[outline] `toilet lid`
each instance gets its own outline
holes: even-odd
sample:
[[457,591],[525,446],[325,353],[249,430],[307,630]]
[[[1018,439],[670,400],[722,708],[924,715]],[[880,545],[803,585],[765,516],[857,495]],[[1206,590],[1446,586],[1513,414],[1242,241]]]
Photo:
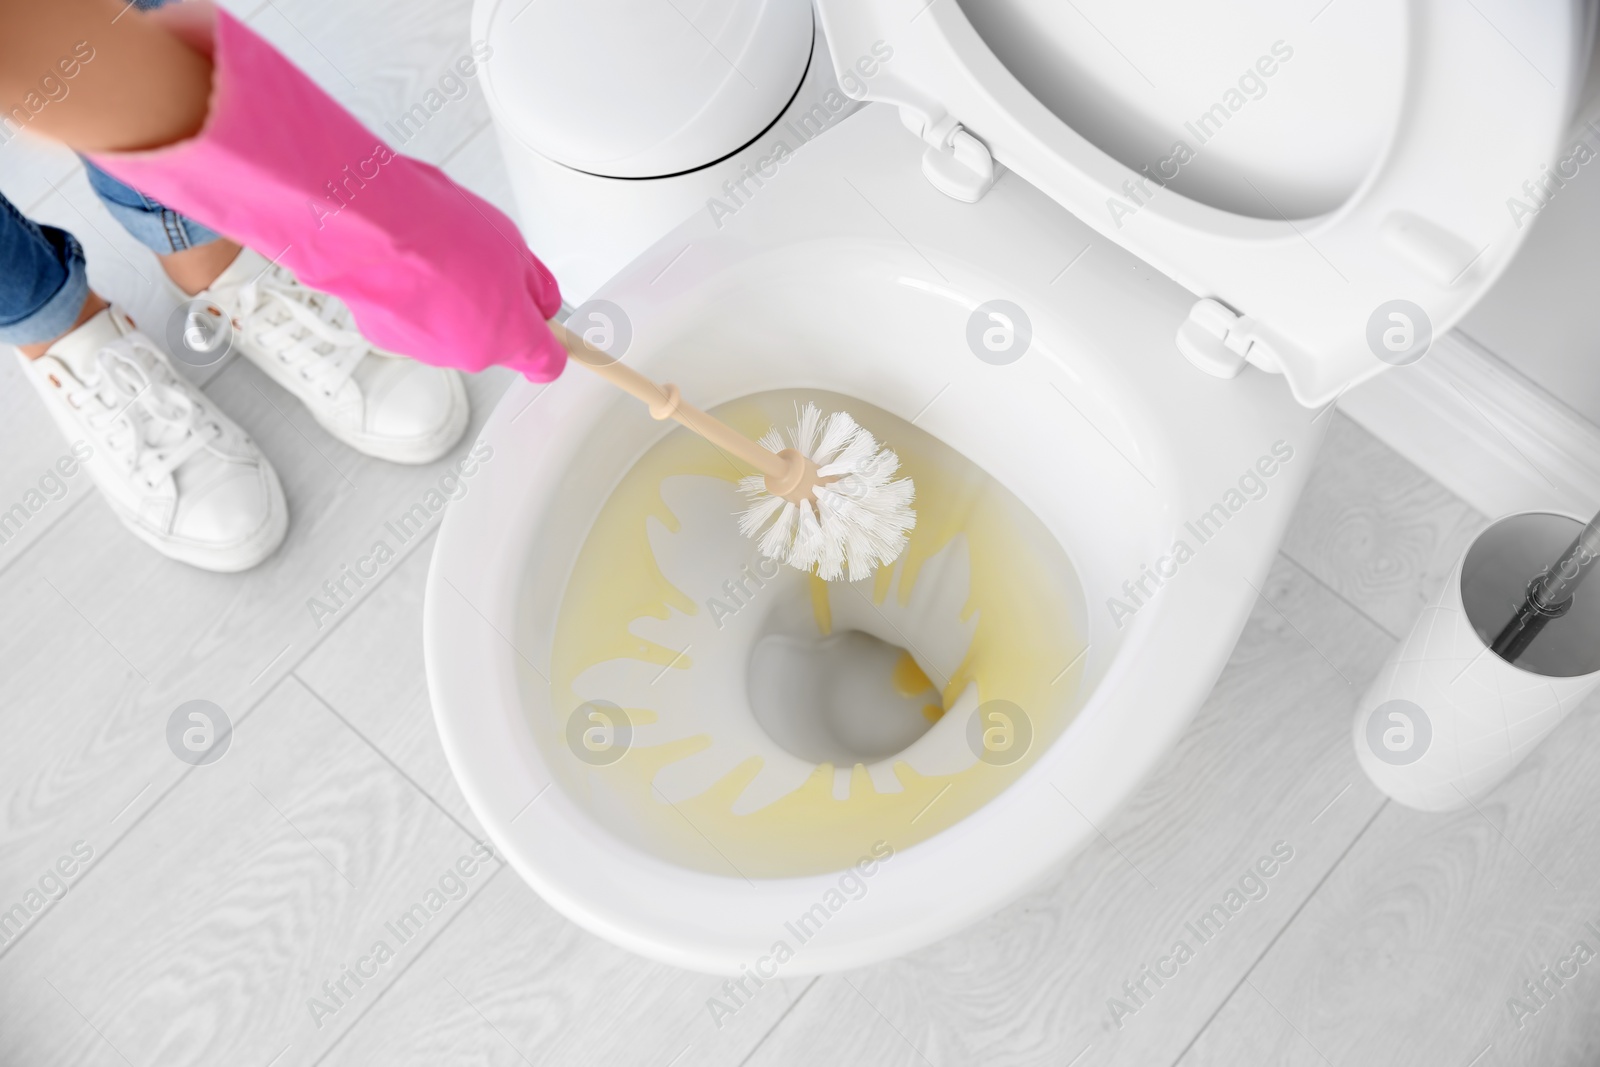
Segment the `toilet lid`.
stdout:
[[1362,379],[1425,355],[1428,341],[1453,325],[1507,264],[1559,176],[1577,167],[1562,139],[1586,69],[1592,26],[1578,0],[1349,0],[1288,6],[1271,0],[1167,0],[1138,5],[1098,0],[816,0],[841,82],[852,95],[897,104],[907,125],[945,157],[958,130],[1101,233],[1203,297],[1181,335],[1197,325],[1263,369],[1283,372],[1301,403],[1323,404]]

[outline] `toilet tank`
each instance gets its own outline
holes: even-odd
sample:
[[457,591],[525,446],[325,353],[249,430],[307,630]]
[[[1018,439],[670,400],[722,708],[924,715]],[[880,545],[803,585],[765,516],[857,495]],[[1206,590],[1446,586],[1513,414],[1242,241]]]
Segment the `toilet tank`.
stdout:
[[719,220],[735,214],[776,179],[788,157],[858,105],[838,85],[809,0],[681,0],[664,4],[640,4],[632,0],[477,0],[473,12],[473,38],[488,45],[483,85],[505,158],[527,244],[554,270],[568,303],[578,304],[679,222],[703,209]]

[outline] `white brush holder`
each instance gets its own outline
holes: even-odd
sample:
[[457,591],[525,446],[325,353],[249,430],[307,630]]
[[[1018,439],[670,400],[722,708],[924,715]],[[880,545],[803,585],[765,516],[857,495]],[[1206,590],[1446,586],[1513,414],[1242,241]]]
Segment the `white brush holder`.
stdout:
[[1492,652],[1490,645],[1523,600],[1530,580],[1556,561],[1585,525],[1582,520],[1547,512],[1529,512],[1502,518],[1482,531],[1456,565],[1437,597],[1425,608],[1407,636],[1388,659],[1356,708],[1352,736],[1361,766],[1377,787],[1402,804],[1421,810],[1450,811],[1474,803],[1502,781],[1600,682],[1600,578],[1578,589],[1566,614],[1551,620],[1514,664]]

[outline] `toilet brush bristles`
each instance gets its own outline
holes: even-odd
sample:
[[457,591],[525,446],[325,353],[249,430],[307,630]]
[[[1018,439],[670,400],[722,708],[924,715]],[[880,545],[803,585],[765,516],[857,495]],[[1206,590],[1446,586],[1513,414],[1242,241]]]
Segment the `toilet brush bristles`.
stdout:
[[749,502],[740,519],[741,532],[757,540],[762,554],[830,581],[845,578],[854,581],[870,576],[877,567],[891,564],[905,550],[908,532],[915,526],[912,480],[894,478],[900,459],[845,412],[835,412],[824,419],[814,404],[806,404],[786,446],[782,432],[774,427],[759,443],[774,453],[791,446],[817,464],[819,477],[830,479],[815,489],[814,498],[798,504],[771,494],[762,475],[745,476],[738,486]]

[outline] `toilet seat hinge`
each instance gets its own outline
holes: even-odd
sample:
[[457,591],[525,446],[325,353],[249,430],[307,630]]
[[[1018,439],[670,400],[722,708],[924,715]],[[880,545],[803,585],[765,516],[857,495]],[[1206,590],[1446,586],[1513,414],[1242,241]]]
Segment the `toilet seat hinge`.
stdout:
[[964,203],[975,203],[987,193],[996,180],[996,164],[986,145],[962,126],[954,117],[946,113],[935,117],[914,109],[902,107],[901,114],[902,122],[928,145],[922,158],[922,171],[936,189]]
[[1204,297],[1194,305],[1179,328],[1176,338],[1177,349],[1193,364],[1209,374],[1224,378],[1235,378],[1248,362],[1269,373],[1281,373],[1281,364],[1275,351],[1258,332],[1255,320],[1237,313],[1217,300]]

